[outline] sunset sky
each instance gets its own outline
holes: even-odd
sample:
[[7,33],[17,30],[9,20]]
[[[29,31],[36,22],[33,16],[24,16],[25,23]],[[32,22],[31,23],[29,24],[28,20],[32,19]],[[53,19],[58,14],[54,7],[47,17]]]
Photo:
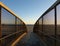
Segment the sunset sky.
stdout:
[[17,13],[17,16],[21,18],[26,24],[34,24],[37,20],[49,7],[55,2],[57,1],[55,0],[1,0],[1,2],[11,9],[16,15]]

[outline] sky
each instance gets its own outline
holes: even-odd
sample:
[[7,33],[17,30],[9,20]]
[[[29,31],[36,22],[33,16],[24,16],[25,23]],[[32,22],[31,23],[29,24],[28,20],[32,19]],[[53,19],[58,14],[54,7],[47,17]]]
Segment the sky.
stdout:
[[55,2],[57,1],[55,0],[0,0],[0,1],[13,11],[16,15],[20,18],[27,24],[34,24],[43,13],[50,7],[51,7],[51,5]]

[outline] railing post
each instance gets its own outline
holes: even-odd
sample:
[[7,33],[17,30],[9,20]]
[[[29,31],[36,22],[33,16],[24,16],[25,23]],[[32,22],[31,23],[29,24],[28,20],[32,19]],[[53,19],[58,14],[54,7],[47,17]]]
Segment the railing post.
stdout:
[[[57,16],[56,13],[57,15],[56,6],[55,8],[55,37],[56,39],[57,32]],[[55,46],[56,46],[56,40],[55,41]]]
[[[0,8],[0,39],[2,37],[1,28],[1,5]],[[0,46],[1,46],[1,39],[0,41]]]
[[[17,17],[15,17],[15,32],[17,32]],[[16,35],[17,37],[17,34]]]
[[[43,16],[42,19],[42,32],[45,32],[43,30],[43,25],[44,27],[43,22]],[[42,39],[44,39],[44,34],[42,33]]]

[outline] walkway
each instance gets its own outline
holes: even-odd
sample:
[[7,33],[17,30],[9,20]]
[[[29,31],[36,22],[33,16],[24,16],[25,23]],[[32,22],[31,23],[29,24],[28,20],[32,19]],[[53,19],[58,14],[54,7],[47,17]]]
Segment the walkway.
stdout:
[[25,36],[22,38],[23,39],[19,41],[21,42],[18,42],[16,46],[45,46],[40,39],[35,33],[31,32],[32,33],[29,33]]

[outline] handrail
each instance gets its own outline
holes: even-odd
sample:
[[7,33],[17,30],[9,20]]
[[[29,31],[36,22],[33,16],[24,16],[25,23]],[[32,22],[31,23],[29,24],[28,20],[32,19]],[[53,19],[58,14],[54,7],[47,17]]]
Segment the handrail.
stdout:
[[[60,42],[60,40],[51,36],[47,35],[48,37],[56,40]],[[45,33],[39,30],[41,33],[45,34]]]
[[13,42],[12,42],[11,46],[15,46],[26,34],[26,32],[24,33],[20,36]]
[[11,36],[16,34],[22,31],[18,31],[16,32],[15,32],[6,36],[2,38],[0,38],[0,40],[4,39]]

